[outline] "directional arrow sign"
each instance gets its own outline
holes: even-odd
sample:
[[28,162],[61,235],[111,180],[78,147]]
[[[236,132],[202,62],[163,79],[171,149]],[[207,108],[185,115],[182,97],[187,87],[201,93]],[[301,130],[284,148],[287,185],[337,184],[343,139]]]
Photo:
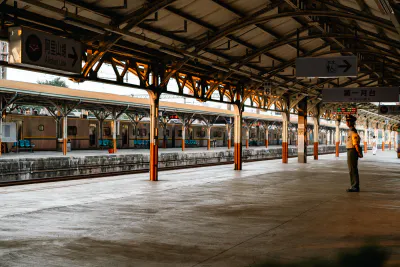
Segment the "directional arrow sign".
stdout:
[[24,27],[11,27],[9,30],[9,50],[10,52],[9,63],[28,66],[40,69],[50,70],[56,72],[71,74],[80,74],[82,66],[82,44],[74,40],[60,37],[47,33]]
[[341,57],[313,58],[296,58],[296,77],[301,78],[309,78],[314,77],[323,78],[342,77],[340,76],[352,77],[356,77],[358,72],[357,61],[357,56],[343,56]]

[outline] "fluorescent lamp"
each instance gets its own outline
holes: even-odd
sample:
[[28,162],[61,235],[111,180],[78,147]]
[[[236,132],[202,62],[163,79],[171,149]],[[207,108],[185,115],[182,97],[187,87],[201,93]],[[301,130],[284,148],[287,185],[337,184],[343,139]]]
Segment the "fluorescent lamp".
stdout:
[[75,21],[66,19],[64,22],[70,25],[71,25],[82,28],[87,30],[101,34],[105,34],[105,31],[82,23],[80,22]]
[[228,69],[224,67],[212,64],[211,66],[216,69],[220,70],[224,72],[229,72],[229,69]]
[[161,47],[158,49],[164,53],[177,57],[183,59],[184,57],[185,56],[181,54],[174,51],[168,49],[164,47]]

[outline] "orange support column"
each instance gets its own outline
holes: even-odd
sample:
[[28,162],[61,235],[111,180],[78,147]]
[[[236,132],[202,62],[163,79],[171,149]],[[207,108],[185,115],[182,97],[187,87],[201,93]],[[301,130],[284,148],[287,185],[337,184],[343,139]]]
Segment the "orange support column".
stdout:
[[336,143],[336,147],[335,151],[336,157],[339,157],[340,147],[340,127],[341,117],[339,117],[337,121],[335,123],[336,128],[335,135]]
[[63,150],[63,155],[67,155],[67,139],[68,137],[67,126],[68,128],[67,123],[67,116],[64,116],[63,119],[63,147],[62,152]]
[[282,113],[283,118],[282,125],[282,163],[288,163],[288,127],[289,113]]
[[319,143],[318,142],[314,142],[314,160],[318,160],[318,149]]
[[[3,127],[3,120],[1,112],[0,114],[0,157],[2,154],[2,143]],[[0,103],[1,101],[2,102],[2,99],[0,99]],[[2,107],[2,103],[1,103],[1,107]],[[1,111],[1,108],[0,110]]]
[[158,124],[159,102],[159,97],[156,93],[149,92],[150,97],[151,101],[150,108],[150,160],[149,164],[150,176],[150,180],[153,181],[158,181]]
[[314,141],[314,149],[313,153],[314,155],[314,160],[318,160],[318,156],[319,138],[319,118],[314,117],[314,135],[313,133]]
[[207,127],[207,150],[210,150],[211,148],[211,138],[210,140],[211,136],[211,127]]
[[116,137],[117,133],[116,128],[116,124],[117,124],[115,119],[114,118],[111,122],[112,131],[113,143],[113,153],[116,153],[117,151],[117,142]]
[[234,169],[237,170],[242,170],[242,113],[241,109],[238,105],[234,105],[235,112],[234,123]]
[[181,148],[182,146],[182,151],[186,150],[185,149],[185,130],[186,128],[184,124],[182,126],[182,137],[181,142],[182,140]]
[[365,155],[368,151],[368,145],[366,141],[364,141],[364,153]]
[[249,147],[249,126],[246,126],[245,131],[245,135],[246,141],[245,140],[246,144],[245,142],[246,146],[246,149],[250,148]]
[[[307,133],[308,135],[307,126],[307,105],[308,97],[304,97],[298,104],[298,148],[297,146],[298,152],[298,163],[307,163]],[[317,135],[319,134],[313,134],[315,135],[313,136]]]
[[386,142],[382,141],[382,151],[386,150],[385,149],[385,143]]
[[269,142],[268,143],[269,139],[269,133],[268,126],[268,125],[264,127],[266,127],[265,132],[265,147],[268,148]]

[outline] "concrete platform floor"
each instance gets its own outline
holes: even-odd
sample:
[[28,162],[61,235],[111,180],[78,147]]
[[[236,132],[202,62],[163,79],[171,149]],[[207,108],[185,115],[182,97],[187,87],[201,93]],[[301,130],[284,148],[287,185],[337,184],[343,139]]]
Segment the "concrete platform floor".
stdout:
[[[51,151],[37,151],[33,153],[27,151],[23,151],[19,153],[12,152],[8,153],[2,155],[0,159],[25,158],[33,158],[60,157],[64,157],[63,152]],[[108,155],[109,153],[107,149],[99,150],[73,150],[66,155],[69,157],[82,157],[89,156]],[[177,153],[175,152],[184,153],[196,153],[202,151],[207,151],[207,147],[198,147],[196,148],[185,148],[185,152],[180,148],[169,148],[165,149],[163,148],[159,148],[159,154],[164,153]],[[149,149],[118,149],[117,154],[121,155],[134,154],[150,154]],[[226,147],[212,147],[210,151],[225,151],[229,149]],[[265,146],[250,146],[249,149],[265,149]],[[274,146],[269,146],[269,148],[281,148],[282,146],[272,145]],[[232,152],[234,147],[231,147]],[[289,147],[295,147],[294,145]],[[243,149],[247,149],[244,146]]]
[[231,165],[161,172],[159,182],[149,182],[146,174],[133,175],[0,188],[0,266],[136,266],[156,267],[183,266],[244,267],[264,259],[279,259],[287,261],[319,256],[331,258],[341,249],[358,247],[371,238],[393,251],[390,264],[400,263],[400,161],[392,150],[373,156],[370,152],[360,161],[361,193],[345,193],[349,181],[344,153],[338,160],[332,155],[321,156],[317,162],[309,158],[309,164],[299,164],[292,158],[286,166],[280,160],[246,163],[242,172],[233,171]]

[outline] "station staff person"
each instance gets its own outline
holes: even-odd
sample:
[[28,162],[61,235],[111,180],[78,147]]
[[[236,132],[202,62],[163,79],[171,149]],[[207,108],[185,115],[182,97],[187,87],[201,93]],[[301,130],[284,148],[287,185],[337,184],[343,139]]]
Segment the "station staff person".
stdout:
[[348,136],[346,141],[347,155],[347,160],[349,171],[350,176],[351,186],[346,192],[359,192],[359,183],[358,162],[358,158],[363,158],[362,150],[360,146],[360,137],[357,132],[355,128],[355,123],[357,119],[351,115],[346,115],[346,124],[349,128]]

